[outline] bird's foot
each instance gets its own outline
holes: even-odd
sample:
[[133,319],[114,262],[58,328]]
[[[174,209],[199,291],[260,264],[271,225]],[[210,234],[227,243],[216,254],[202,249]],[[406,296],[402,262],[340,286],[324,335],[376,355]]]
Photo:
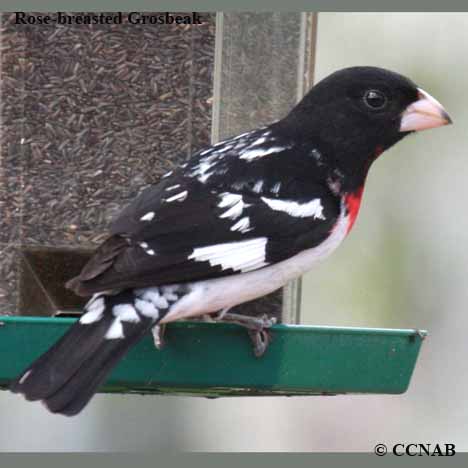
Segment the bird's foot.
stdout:
[[269,345],[271,338],[268,329],[272,327],[277,321],[275,317],[269,317],[265,314],[261,316],[249,316],[228,312],[228,309],[223,309],[214,320],[216,322],[234,323],[246,328],[253,345],[253,350],[255,357],[262,357]]
[[[249,337],[252,342],[254,355],[259,358],[265,353],[271,340],[270,334],[268,331],[278,320],[274,317],[270,317],[265,314],[260,316],[249,316],[241,314],[230,313],[228,309],[224,309],[215,316],[208,314],[203,315],[200,319],[207,322],[221,322],[237,324],[247,329]],[[152,333],[155,347],[160,350],[164,347],[165,343],[164,337],[166,324],[157,324],[152,329]]]
[[164,324],[158,324],[153,327],[152,330],[154,345],[156,349],[161,350],[164,346],[165,345],[164,336],[166,325]]

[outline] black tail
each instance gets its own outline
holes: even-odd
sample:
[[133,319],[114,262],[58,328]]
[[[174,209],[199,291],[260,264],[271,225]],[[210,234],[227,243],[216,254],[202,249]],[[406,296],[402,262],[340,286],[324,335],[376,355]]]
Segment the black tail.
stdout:
[[111,371],[130,349],[135,344],[166,314],[170,303],[176,299],[172,291],[166,295],[161,288],[149,288],[137,291],[129,290],[113,295],[95,295],[85,308],[84,314],[67,332],[63,337],[24,371],[10,386],[10,391],[23,394],[27,400],[41,400],[50,411],[70,416],[79,413],[87,404]]

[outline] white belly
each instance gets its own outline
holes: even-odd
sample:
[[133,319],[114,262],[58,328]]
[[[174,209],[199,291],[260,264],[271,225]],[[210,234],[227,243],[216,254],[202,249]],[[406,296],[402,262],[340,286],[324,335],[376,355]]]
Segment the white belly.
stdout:
[[309,270],[317,262],[325,258],[339,246],[346,236],[349,223],[349,218],[343,210],[329,238],[317,247],[306,250],[288,259],[273,265],[250,272],[214,279],[196,282],[189,284],[190,292],[172,305],[168,313],[161,322],[163,323],[219,311],[223,309],[232,307],[268,294],[282,287],[291,280],[300,276]]

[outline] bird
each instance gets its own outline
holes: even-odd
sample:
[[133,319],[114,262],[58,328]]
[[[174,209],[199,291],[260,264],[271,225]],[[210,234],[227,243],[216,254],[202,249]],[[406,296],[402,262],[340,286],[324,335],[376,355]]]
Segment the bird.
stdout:
[[315,84],[283,118],[268,125],[229,138],[194,153],[189,160],[144,190],[128,204],[110,225],[109,236],[96,250],[79,275],[65,285],[80,296],[90,297],[80,317],[56,343],[21,373],[10,385],[10,390],[32,401],[40,400],[49,411],[68,416],[80,414],[115,366],[142,337],[161,325],[177,320],[193,319],[208,314],[228,314],[230,308],[268,294],[308,271],[337,248],[349,233],[357,217],[369,168],[381,154],[408,135],[418,131],[450,124],[451,119],[441,104],[407,77],[388,69],[366,66],[355,66],[336,71]]

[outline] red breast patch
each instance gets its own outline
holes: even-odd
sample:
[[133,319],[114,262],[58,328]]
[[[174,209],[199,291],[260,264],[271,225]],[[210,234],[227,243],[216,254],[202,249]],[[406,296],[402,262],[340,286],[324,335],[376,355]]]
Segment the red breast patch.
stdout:
[[[384,150],[383,146],[379,146],[381,145],[377,146],[375,153],[375,158],[377,158],[382,154]],[[362,189],[361,190],[362,192]]]
[[352,193],[345,195],[345,202],[349,217],[349,223],[347,229],[347,234],[349,233],[353,226],[358,214],[360,206],[363,193],[363,186],[356,191]]

